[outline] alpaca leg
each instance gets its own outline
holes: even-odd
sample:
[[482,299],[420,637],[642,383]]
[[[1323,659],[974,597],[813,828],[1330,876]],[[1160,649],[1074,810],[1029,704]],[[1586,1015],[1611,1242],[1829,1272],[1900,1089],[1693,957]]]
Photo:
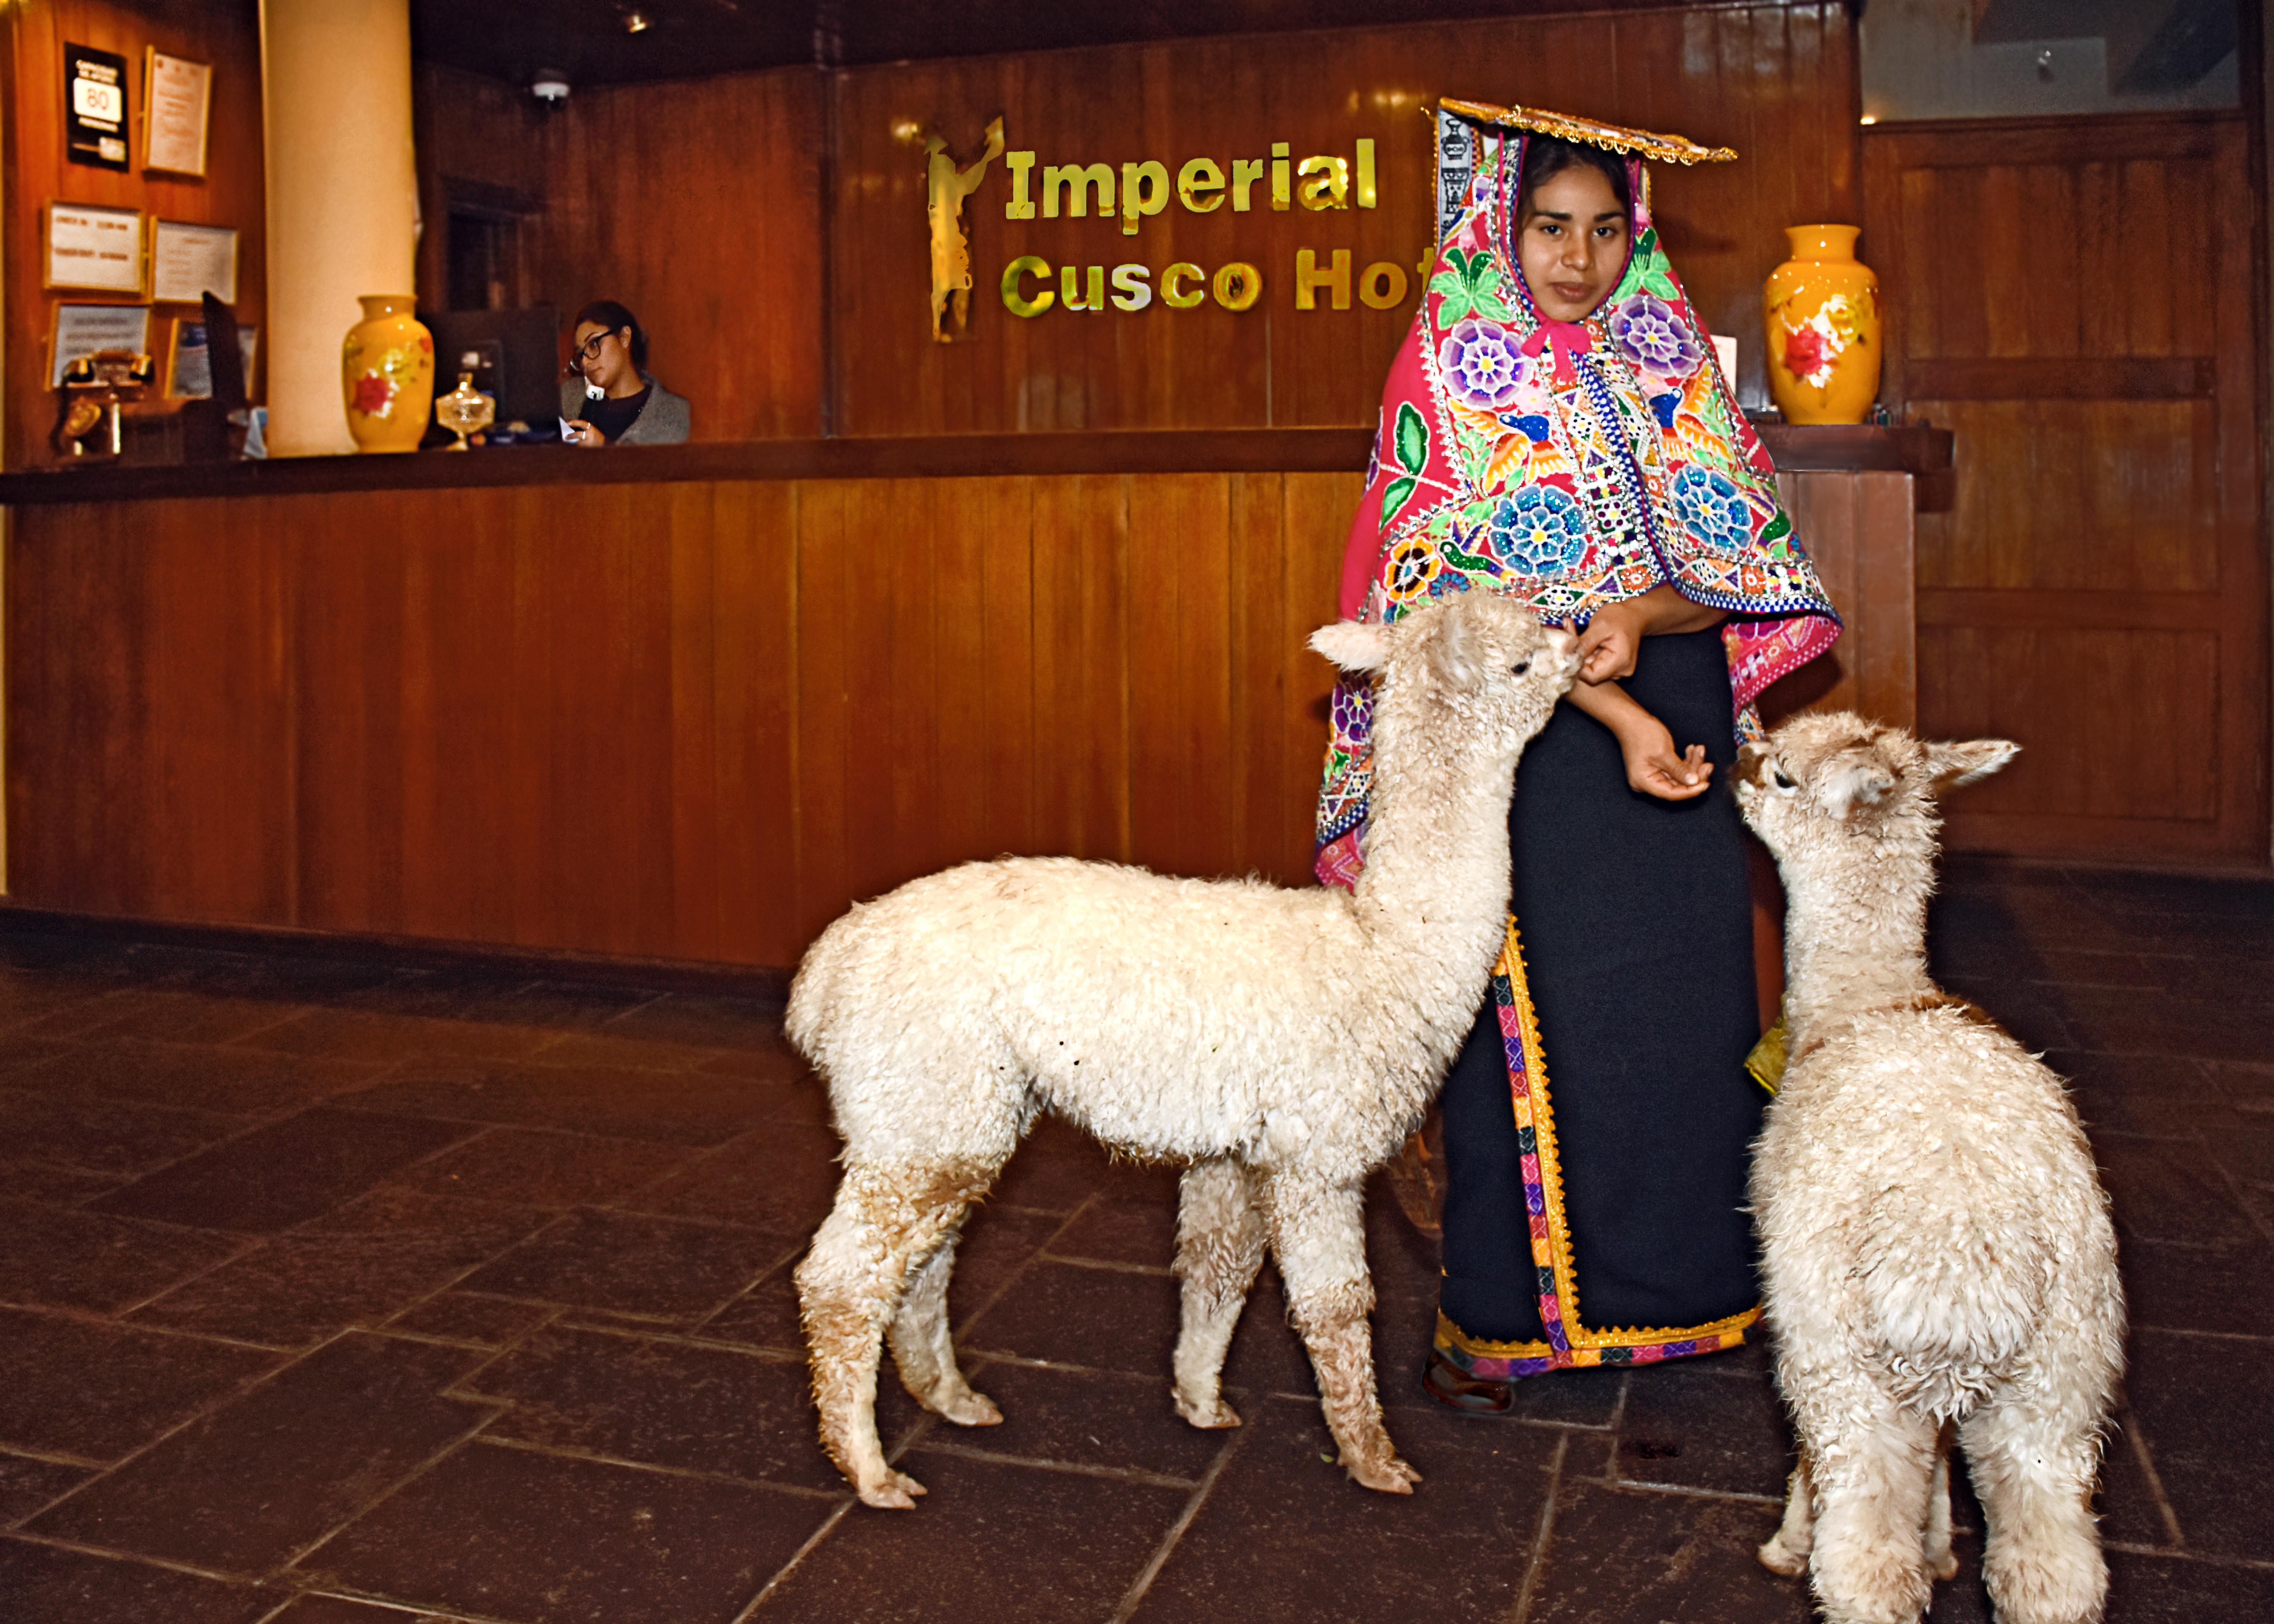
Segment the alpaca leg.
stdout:
[[810,1353],[813,1385],[824,1447],[866,1504],[908,1509],[922,1487],[886,1465],[874,1422],[876,1381],[884,1330],[897,1314],[912,1267],[960,1217],[972,1194],[986,1186],[992,1169],[981,1175],[938,1167],[855,1163],[847,1166],[833,1206],[794,1274]]
[[[1813,1393],[1801,1421],[1816,1492],[1816,1521],[1811,1564],[1812,1583],[1829,1624],[1916,1624],[1930,1601],[1931,1587],[1924,1544],[1937,1430],[1934,1424],[1900,1410],[1863,1376],[1834,1380],[1834,1391]],[[1837,1417],[1837,1428],[1809,1425]]]
[[960,1236],[960,1221],[913,1275],[886,1335],[904,1386],[925,1408],[961,1426],[998,1425],[1004,1417],[990,1399],[970,1387],[960,1369],[953,1345],[947,1306],[948,1288]]
[[1778,1532],[1757,1550],[1757,1558],[1768,1570],[1788,1577],[1796,1577],[1807,1571],[1812,1545],[1815,1517],[1814,1486],[1804,1446],[1788,1481],[1788,1500],[1782,1522]]
[[1239,1417],[1221,1400],[1221,1372],[1238,1320],[1264,1257],[1264,1233],[1247,1172],[1235,1162],[1224,1158],[1201,1162],[1186,1172],[1181,1181],[1175,1272],[1182,1282],[1181,1326],[1174,1358],[1174,1402],[1178,1413],[1195,1427],[1218,1428],[1239,1425]]
[[1306,1345],[1320,1387],[1325,1419],[1339,1447],[1342,1465],[1364,1486],[1388,1492],[1411,1493],[1420,1475],[1397,1456],[1384,1425],[1376,1387],[1369,1319],[1374,1298],[1365,1257],[1361,1192],[1358,1189],[1274,1179],[1265,1187],[1264,1214],[1267,1233],[1286,1288],[1291,1317]]
[[2098,1408],[2052,1395],[2022,1397],[2008,1391],[1969,1418],[1960,1432],[1985,1519],[1984,1582],[2001,1624],[2087,1624],[2102,1617],[2108,1576],[2090,1501],[2098,1459]]
[[1949,1450],[1954,1430],[1946,1424],[1938,1436],[1932,1483],[1931,1486],[1924,1554],[1929,1569],[1935,1579],[1946,1580],[1955,1576],[1959,1565],[1952,1547],[1952,1531],[1949,1494]]

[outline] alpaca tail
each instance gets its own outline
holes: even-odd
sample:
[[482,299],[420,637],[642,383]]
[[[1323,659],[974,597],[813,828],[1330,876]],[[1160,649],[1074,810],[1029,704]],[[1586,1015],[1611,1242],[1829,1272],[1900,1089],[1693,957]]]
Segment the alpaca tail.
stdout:
[[859,905],[831,924],[808,950],[792,981],[785,1013],[785,1034],[805,1059],[826,1071],[825,1051],[835,1013],[841,1006],[857,952],[859,936],[849,925],[864,909]]
[[1940,1421],[1962,1418],[2010,1378],[2041,1327],[2056,1265],[2050,1248],[2027,1224],[1999,1225],[1992,1214],[1963,1206],[1940,1205],[1901,1190],[1886,1192],[1857,1262],[1864,1298],[1879,1341],[1879,1366],[1891,1379],[1894,1396],[1906,1406]]

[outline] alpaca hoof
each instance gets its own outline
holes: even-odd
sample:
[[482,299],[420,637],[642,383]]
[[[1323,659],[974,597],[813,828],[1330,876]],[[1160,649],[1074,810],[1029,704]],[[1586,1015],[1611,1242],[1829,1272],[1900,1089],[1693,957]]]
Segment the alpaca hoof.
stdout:
[[893,1472],[882,1483],[858,1487],[856,1491],[862,1502],[873,1507],[892,1509],[915,1509],[916,1497],[928,1493],[925,1487],[905,1474]]
[[959,1398],[939,1406],[938,1413],[953,1424],[962,1426],[990,1426],[1001,1425],[1005,1418],[1001,1410],[989,1397],[975,1391],[968,1391]]
[[1351,1477],[1361,1485],[1381,1492],[1411,1495],[1421,1479],[1421,1475],[1406,1462],[1393,1455],[1382,1466],[1352,1465],[1350,1469]]
[[1784,1545],[1781,1537],[1773,1538],[1758,1548],[1757,1557],[1762,1566],[1769,1571],[1786,1577],[1798,1577],[1806,1572],[1809,1560],[1805,1554],[1796,1555]]
[[1181,1394],[1174,1395],[1174,1403],[1179,1416],[1193,1427],[1204,1430],[1218,1430],[1237,1427],[1242,1425],[1241,1417],[1219,1398],[1208,1407],[1189,1403]]
[[1931,1556],[1929,1561],[1930,1570],[1937,1580],[1948,1580],[1956,1576],[1959,1571],[1960,1564],[1954,1554],[1946,1550],[1938,1556]]

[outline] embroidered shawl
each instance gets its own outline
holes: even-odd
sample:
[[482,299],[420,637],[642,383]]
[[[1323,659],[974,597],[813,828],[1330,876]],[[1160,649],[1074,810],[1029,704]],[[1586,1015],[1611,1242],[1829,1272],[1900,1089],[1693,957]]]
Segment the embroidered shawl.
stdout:
[[[1668,261],[1651,216],[1643,155],[1689,160],[1735,155],[1547,114],[1449,102],[1439,115],[1440,247],[1411,332],[1389,369],[1367,476],[1345,558],[1341,608],[1345,618],[1388,620],[1437,596],[1474,589],[1519,595],[1547,622],[1583,628],[1596,609],[1670,583],[1690,599],[1731,613],[1723,628],[1741,738],[1758,733],[1751,703],[1771,682],[1830,648],[1841,624],[1779,501],[1772,461],[1735,402],[1711,342]],[[1536,129],[1623,152],[1633,199],[1629,262],[1609,297],[1582,322],[1556,322],[1538,312],[1517,266],[1517,192],[1525,145]],[[1317,874],[1326,884],[1355,883],[1370,780],[1370,685],[1345,678],[1333,695],[1331,736],[1317,818]]]

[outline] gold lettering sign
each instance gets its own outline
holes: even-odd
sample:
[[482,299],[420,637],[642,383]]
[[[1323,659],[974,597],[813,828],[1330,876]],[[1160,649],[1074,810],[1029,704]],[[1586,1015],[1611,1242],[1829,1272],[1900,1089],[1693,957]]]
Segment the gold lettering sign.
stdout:
[[927,205],[930,234],[930,293],[932,335],[937,342],[951,342],[942,319],[952,302],[956,328],[968,329],[969,295],[974,282],[968,237],[961,220],[963,202],[978,188],[990,162],[1004,152],[1003,118],[999,115],[987,125],[982,157],[968,168],[959,169],[946,152],[945,140],[936,134],[927,140]]

